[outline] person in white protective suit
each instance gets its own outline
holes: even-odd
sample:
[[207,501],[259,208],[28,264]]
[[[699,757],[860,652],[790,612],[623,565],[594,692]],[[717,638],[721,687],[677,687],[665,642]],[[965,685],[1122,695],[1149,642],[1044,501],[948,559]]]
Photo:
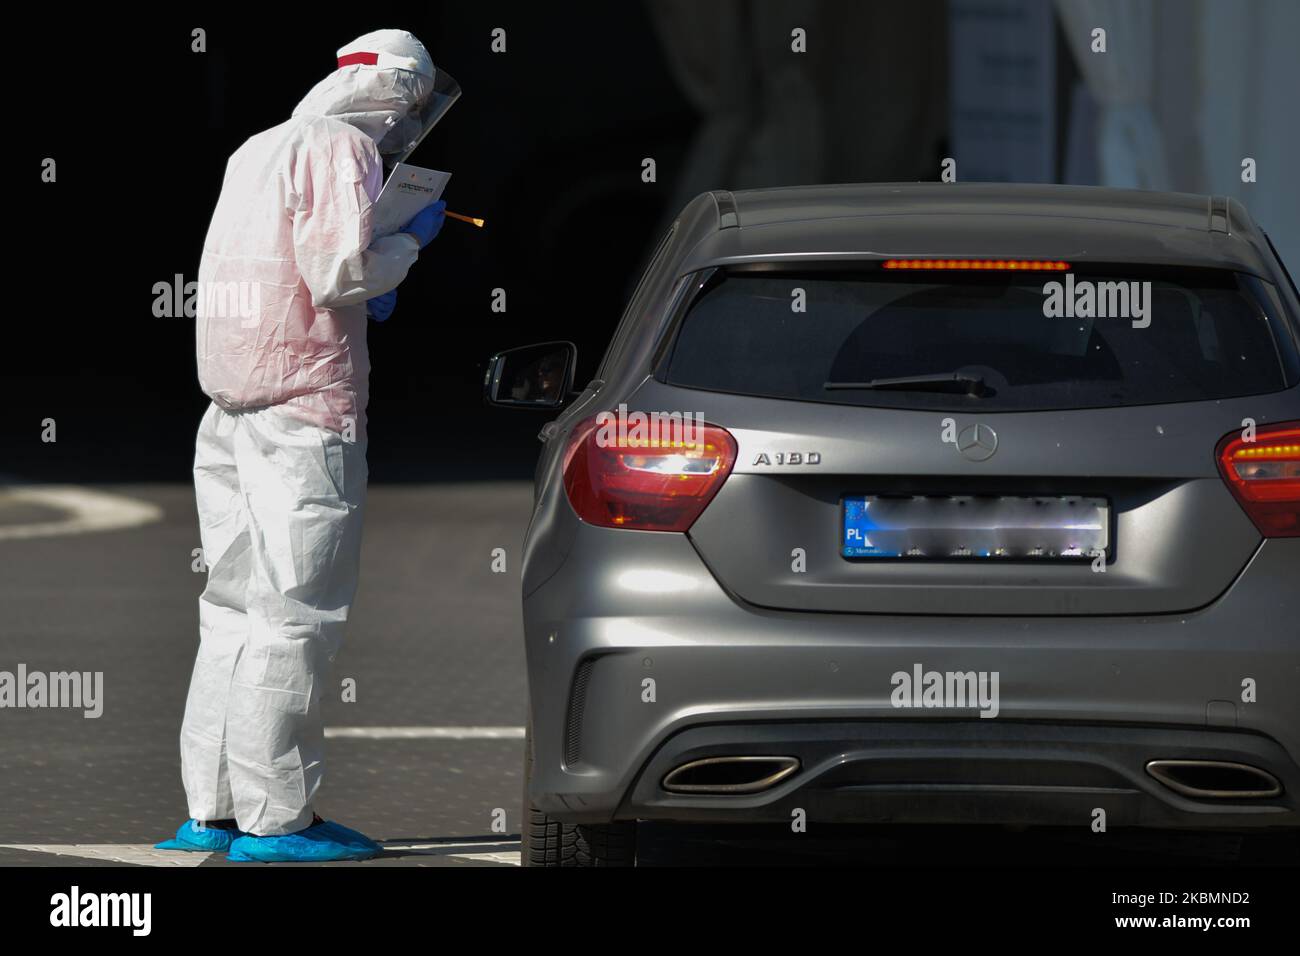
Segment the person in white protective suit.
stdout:
[[366,483],[367,315],[382,320],[392,311],[396,288],[443,222],[443,203],[433,204],[396,235],[372,238],[371,215],[388,162],[407,154],[444,110],[433,60],[417,39],[403,31],[381,29],[338,50],[338,68],[310,91],[286,122],[252,137],[231,156],[202,253],[196,330],[198,377],[211,402],[198,431],[194,475],[207,584],[200,599],[200,640],[180,737],[183,780],[191,818],[164,847],[207,851],[229,849],[232,860],[357,859],[379,853],[379,844],[313,814],[324,765],[321,696],[328,667],[336,656],[356,589]]

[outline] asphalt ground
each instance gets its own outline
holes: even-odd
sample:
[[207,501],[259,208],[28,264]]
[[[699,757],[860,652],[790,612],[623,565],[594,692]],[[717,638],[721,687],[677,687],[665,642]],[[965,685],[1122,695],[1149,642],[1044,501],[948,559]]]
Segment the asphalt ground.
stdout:
[[[41,847],[37,849],[0,849],[0,864],[159,862],[182,854],[143,854],[144,847],[167,837],[187,815],[179,776],[178,733],[197,641],[197,599],[205,580],[191,568],[199,542],[192,487],[168,485],[113,487],[111,493],[160,507],[162,519],[127,529],[9,539],[3,533],[34,521],[48,523],[57,509],[0,499],[0,634],[0,670],[103,672],[103,714],[91,720],[69,709],[4,709],[0,721],[0,847]],[[532,493],[527,483],[373,487],[367,506],[361,587],[323,711],[327,728],[508,728],[522,735],[526,706],[517,560]],[[517,861],[522,757],[522,736],[465,739],[335,738],[327,741],[328,767],[318,812],[393,845],[392,856],[375,865]],[[506,548],[507,572],[492,573],[491,554]],[[356,702],[342,702],[343,679],[355,680]],[[202,865],[233,865],[214,855]]]

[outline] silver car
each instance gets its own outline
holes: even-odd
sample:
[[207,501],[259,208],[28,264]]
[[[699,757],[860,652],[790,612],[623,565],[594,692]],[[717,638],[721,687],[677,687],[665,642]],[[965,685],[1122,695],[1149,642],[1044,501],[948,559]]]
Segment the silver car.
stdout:
[[1224,198],[1079,187],[964,184],[880,184],[708,192],[689,203],[656,249],[592,382],[574,394],[575,347],[562,341],[513,349],[492,357],[484,389],[493,404],[565,410],[545,427],[522,575],[530,704],[523,858],[531,865],[609,865],[635,862],[638,821],[769,824],[786,832],[823,821],[1239,829],[1300,827],[1300,299],[1276,252],[1241,204]]

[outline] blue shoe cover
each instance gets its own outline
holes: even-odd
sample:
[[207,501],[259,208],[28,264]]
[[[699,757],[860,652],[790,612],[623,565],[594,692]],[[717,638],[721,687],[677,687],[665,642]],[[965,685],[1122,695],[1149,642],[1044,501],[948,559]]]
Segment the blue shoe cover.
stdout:
[[230,846],[228,860],[239,862],[317,862],[364,860],[379,856],[384,851],[379,844],[359,833],[336,823],[322,821],[300,831],[288,835],[259,837],[247,834],[240,835]]
[[190,851],[195,852],[227,852],[236,838],[242,836],[242,831],[222,829],[211,827],[199,827],[196,820],[190,819],[179,827],[174,839],[164,841],[155,845],[157,849]]

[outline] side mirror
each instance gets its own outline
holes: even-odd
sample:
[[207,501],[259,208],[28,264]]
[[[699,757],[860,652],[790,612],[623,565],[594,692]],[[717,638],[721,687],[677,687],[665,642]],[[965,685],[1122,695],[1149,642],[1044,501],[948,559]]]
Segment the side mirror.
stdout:
[[577,351],[573,342],[554,341],[510,349],[493,355],[489,361],[484,383],[484,396],[487,403],[501,407],[555,409],[561,407],[570,396],[576,369]]

